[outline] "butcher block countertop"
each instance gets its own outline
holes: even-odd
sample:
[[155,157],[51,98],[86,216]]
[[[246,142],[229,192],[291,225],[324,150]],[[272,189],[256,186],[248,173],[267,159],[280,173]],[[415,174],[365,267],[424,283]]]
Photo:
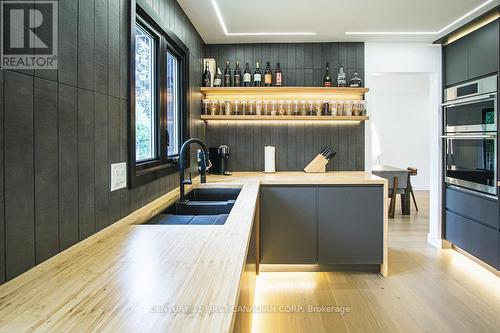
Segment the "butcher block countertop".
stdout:
[[[233,309],[238,303],[238,293],[257,207],[260,184],[383,184],[387,195],[387,180],[360,172],[331,172],[323,174],[307,174],[300,172],[285,172],[274,174],[252,173],[235,173],[230,177],[208,176],[208,184],[197,184],[193,186],[235,186],[243,188],[225,225],[141,225],[176,201],[180,195],[178,189],[172,191],[101,231],[46,261],[0,287],[0,331],[30,331],[34,330],[56,332],[64,331],[165,332],[231,332],[235,317]],[[384,262],[381,273],[387,275],[387,219],[384,223]]]

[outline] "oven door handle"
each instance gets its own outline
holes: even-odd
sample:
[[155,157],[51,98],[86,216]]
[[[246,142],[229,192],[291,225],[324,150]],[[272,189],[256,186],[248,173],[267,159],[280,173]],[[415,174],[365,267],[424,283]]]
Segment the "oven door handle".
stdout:
[[495,134],[485,134],[483,135],[442,135],[441,138],[446,139],[496,139],[497,135]]
[[451,101],[443,103],[442,106],[445,107],[452,107],[461,105],[466,104],[471,104],[471,102],[480,102],[485,101],[492,100],[496,99],[497,95],[496,93],[492,93],[487,96],[481,96],[465,98],[458,100]]

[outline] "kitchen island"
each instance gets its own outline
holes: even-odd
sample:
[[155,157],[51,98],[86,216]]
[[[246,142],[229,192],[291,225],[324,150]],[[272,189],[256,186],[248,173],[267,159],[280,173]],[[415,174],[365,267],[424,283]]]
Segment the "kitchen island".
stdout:
[[323,174],[306,174],[299,171],[273,174],[251,173],[234,173],[231,177],[209,176],[207,184],[198,184],[194,186],[241,186],[241,191],[225,224],[220,226],[172,225],[142,225],[179,199],[178,188],[156,200],[107,228],[37,266],[0,287],[0,331],[29,331],[33,330],[52,331],[158,331],[181,332],[220,332],[245,331],[251,318],[233,310],[240,304],[251,304],[252,284],[255,274],[259,248],[259,192],[266,186],[301,185],[316,186],[374,186],[382,188],[383,223],[379,226],[383,235],[383,259],[379,269],[382,275],[387,277],[387,212],[386,208],[387,180],[361,172],[331,172]]

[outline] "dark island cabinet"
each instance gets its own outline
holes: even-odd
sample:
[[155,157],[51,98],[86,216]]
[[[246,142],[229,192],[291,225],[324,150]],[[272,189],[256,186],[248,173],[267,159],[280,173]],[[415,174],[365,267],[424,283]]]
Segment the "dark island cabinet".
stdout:
[[352,264],[381,264],[383,259],[383,186],[319,186],[318,241],[318,263],[339,265]]
[[384,205],[383,186],[346,186],[342,185],[278,186],[261,187],[260,208],[260,263],[265,264],[312,264],[340,266],[353,265],[370,265],[381,264],[383,260],[383,225],[384,221],[383,210]]
[[312,264],[316,262],[316,219],[316,186],[261,186],[260,209],[261,224],[260,231],[260,262],[264,264]]
[[499,21],[496,20],[449,44],[444,46],[444,65],[445,85],[448,86],[454,85],[462,82],[497,73],[499,62]]

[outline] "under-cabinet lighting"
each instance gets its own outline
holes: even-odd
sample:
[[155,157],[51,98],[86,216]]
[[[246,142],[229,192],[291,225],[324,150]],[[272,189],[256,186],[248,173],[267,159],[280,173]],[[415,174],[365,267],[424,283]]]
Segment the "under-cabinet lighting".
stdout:
[[345,32],[346,35],[437,35],[442,33],[471,15],[489,4],[495,0],[487,0],[487,1],[476,7],[462,16],[438,31],[420,31],[398,32],[379,32],[375,31],[369,32]]
[[305,120],[301,119],[281,120],[268,120],[270,121],[262,120],[248,120],[244,119],[236,120],[218,120],[204,119],[204,121],[210,124],[216,124],[235,125],[239,123],[252,124],[256,125],[258,124],[263,126],[282,125],[286,125],[290,123],[298,122],[302,122],[306,124],[329,125],[335,123],[345,125],[356,125],[362,122],[358,120],[333,120],[335,119],[327,120]]
[[230,36],[279,36],[288,35],[292,36],[315,35],[318,33],[314,32],[246,32],[232,33],[228,31],[221,13],[216,0],[211,1],[215,11],[220,24],[225,35]]

